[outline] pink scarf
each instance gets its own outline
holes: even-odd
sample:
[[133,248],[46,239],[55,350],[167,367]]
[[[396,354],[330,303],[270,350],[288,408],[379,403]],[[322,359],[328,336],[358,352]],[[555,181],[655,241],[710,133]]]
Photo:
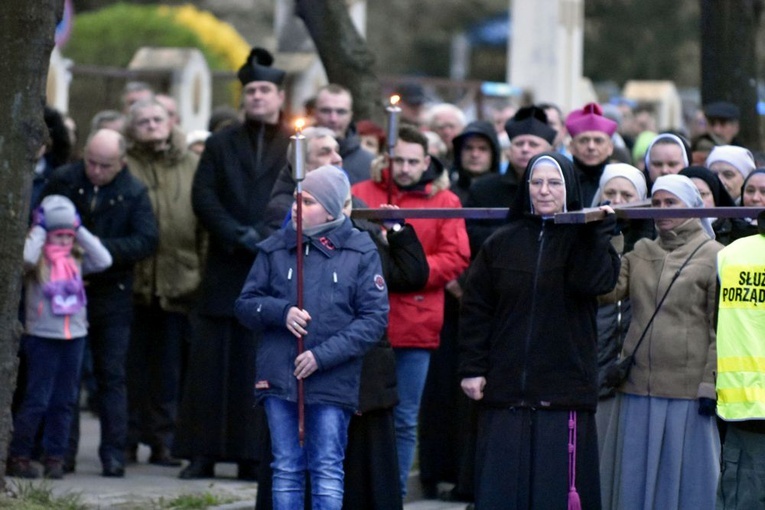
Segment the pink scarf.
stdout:
[[43,294],[51,300],[51,310],[56,315],[71,315],[81,310],[87,304],[82,280],[79,269],[71,253],[72,246],[62,246],[45,243],[44,248],[44,254],[50,265],[50,280],[44,284]]
[[44,253],[51,266],[50,279],[51,282],[76,279],[79,277],[79,270],[71,254],[72,245],[64,246],[49,244],[44,244]]

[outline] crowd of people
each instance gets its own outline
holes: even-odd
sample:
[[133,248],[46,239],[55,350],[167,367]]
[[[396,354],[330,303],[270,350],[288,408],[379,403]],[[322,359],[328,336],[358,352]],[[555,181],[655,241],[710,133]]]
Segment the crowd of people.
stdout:
[[[738,142],[739,109],[727,101],[704,105],[702,120],[687,129],[658,131],[649,108],[623,100],[588,104],[567,113],[553,103],[502,106],[474,121],[458,105],[437,102],[417,83],[400,85],[401,125],[388,155],[386,132],[371,119],[354,120],[352,92],[336,83],[319,88],[310,104],[299,173],[293,131],[283,112],[286,76],[266,50],[254,48],[237,74],[242,87],[240,110],[216,108],[206,131],[183,132],[174,99],[138,81],[125,85],[121,108],[95,114],[80,158],[73,156],[74,134],[58,111],[45,108],[51,142],[40,148],[31,197],[20,318],[24,325],[7,474],[24,478],[59,478],[76,471],[81,390],[100,419],[102,476],[121,478],[138,459],[139,444],[150,447],[149,463],[179,470],[181,479],[213,478],[217,463],[236,463],[238,479],[258,481],[257,509],[401,509],[417,454],[423,496],[460,501],[478,509],[755,508],[765,495],[757,458],[764,449],[761,357],[765,351],[765,251],[762,247],[765,217],[673,218],[673,208],[765,207],[765,160]],[[509,208],[506,219],[427,218],[363,220],[352,217],[354,208],[446,208]],[[660,213],[655,220],[617,219],[614,208],[647,202]],[[598,208],[601,219],[578,225],[555,223],[555,214]]]

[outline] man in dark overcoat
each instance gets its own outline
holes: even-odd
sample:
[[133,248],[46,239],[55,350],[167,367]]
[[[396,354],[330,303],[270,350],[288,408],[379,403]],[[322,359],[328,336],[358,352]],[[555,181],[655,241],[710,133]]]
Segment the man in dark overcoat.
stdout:
[[270,193],[280,169],[285,165],[290,133],[282,123],[281,108],[284,101],[282,86],[286,73],[271,66],[274,58],[265,50],[255,47],[237,74],[242,84],[242,104],[245,118],[243,123],[225,128],[208,138],[195,177],[192,189],[192,203],[195,214],[209,234],[209,249],[200,289],[200,296],[174,447],[175,456],[192,460],[179,474],[184,479],[213,477],[215,462],[238,462],[238,478],[255,479],[257,471],[256,426],[254,405],[255,338],[252,332],[240,325],[234,315],[234,306],[257,253],[257,243],[267,235],[264,214]]

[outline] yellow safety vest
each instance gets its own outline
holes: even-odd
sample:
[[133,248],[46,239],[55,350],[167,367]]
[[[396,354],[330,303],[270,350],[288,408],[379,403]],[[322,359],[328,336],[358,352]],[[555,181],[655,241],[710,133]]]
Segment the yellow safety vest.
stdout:
[[765,419],[765,235],[754,235],[735,241],[718,253],[719,299],[719,309],[717,331],[717,361],[718,371],[716,384],[718,401],[717,410],[719,417],[729,421],[737,421],[755,419]]

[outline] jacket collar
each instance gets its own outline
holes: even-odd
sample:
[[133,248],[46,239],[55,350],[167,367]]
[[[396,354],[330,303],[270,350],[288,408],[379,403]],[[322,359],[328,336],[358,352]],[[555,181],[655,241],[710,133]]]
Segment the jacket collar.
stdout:
[[[303,244],[310,244],[313,249],[317,249],[329,258],[333,257],[342,248],[346,245],[353,231],[353,226],[350,220],[346,217],[344,222],[339,226],[332,230],[313,238],[303,235]],[[290,225],[281,230],[284,239],[285,247],[291,250],[297,247],[297,238],[296,233]]]
[[668,251],[672,251],[688,243],[693,238],[701,234],[708,237],[704,231],[700,220],[696,218],[692,218],[672,230],[664,232],[659,231],[658,243],[662,248]]

